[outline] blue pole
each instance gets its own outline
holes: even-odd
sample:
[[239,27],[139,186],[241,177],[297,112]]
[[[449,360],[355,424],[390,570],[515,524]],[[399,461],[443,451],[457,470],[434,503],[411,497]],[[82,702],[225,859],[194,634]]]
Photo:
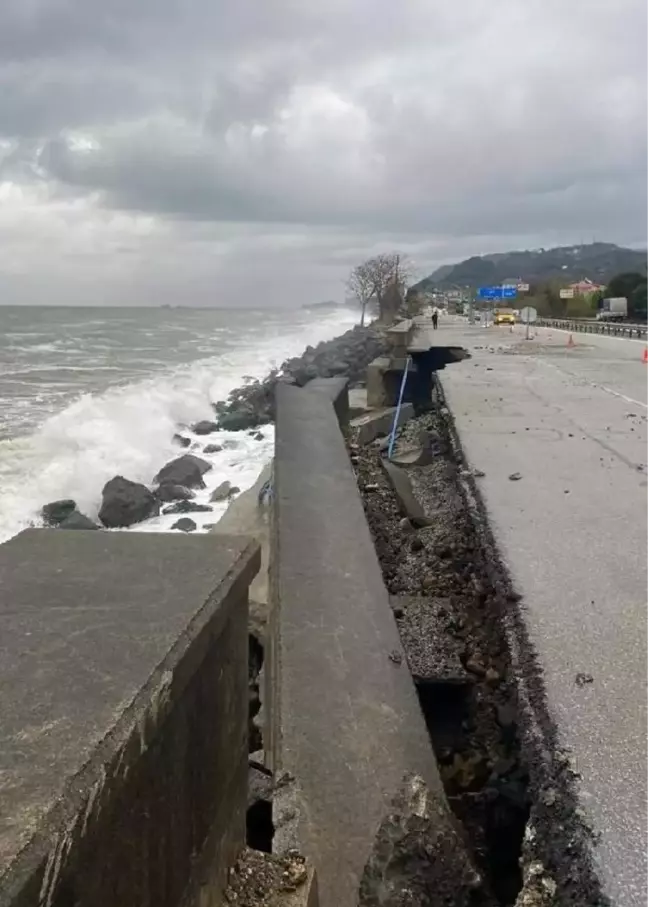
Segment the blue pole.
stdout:
[[396,432],[398,425],[398,421],[402,403],[410,361],[410,357],[408,355],[406,362],[401,383],[396,411],[394,416],[388,450],[388,459],[391,459],[394,445]]

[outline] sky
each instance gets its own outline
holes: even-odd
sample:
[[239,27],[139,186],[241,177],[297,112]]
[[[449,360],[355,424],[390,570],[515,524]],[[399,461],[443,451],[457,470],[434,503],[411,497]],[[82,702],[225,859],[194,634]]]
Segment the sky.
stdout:
[[0,0],[0,304],[213,305],[298,305],[345,297],[344,282],[352,267],[375,253],[395,250],[408,256],[418,277],[473,254],[600,240],[641,247],[646,241],[646,1],[636,0],[344,0]]

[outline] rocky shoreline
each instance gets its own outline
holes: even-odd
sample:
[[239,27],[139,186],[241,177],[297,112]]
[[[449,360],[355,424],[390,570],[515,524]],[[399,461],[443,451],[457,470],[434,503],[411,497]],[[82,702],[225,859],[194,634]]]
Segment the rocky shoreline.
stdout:
[[240,490],[225,481],[211,495],[209,504],[195,502],[196,491],[205,488],[204,476],[213,466],[203,457],[223,450],[222,446],[215,442],[219,432],[244,432],[258,440],[265,438],[258,428],[274,421],[275,387],[281,382],[303,387],[312,379],[345,376],[352,387],[364,381],[367,365],[385,350],[384,334],[379,328],[358,326],[337,337],[306,348],[301,356],[289,359],[261,380],[252,379],[231,391],[227,400],[213,403],[214,420],[202,420],[191,426],[178,426],[173,440],[180,449],[191,447],[191,440],[182,433],[188,429],[206,444],[194,453],[184,453],[170,461],[153,477],[148,485],[117,474],[101,490],[101,504],[96,522],[80,512],[74,500],[60,500],[45,504],[40,512],[44,527],[72,530],[91,530],[127,528],[162,514],[178,514],[180,519],[170,528],[190,533],[198,528],[189,514],[213,511],[211,503],[221,503],[234,497]]

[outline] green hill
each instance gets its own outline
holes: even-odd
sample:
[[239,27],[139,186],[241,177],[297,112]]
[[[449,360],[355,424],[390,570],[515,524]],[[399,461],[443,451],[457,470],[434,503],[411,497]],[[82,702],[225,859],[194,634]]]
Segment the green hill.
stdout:
[[442,289],[496,285],[506,281],[518,280],[530,283],[558,280],[568,283],[587,278],[595,282],[605,284],[614,275],[625,272],[646,272],[647,258],[646,250],[636,250],[620,247],[614,244],[597,242],[591,244],[511,252],[472,257],[453,265],[444,265],[418,283],[415,288],[424,291],[435,288]]

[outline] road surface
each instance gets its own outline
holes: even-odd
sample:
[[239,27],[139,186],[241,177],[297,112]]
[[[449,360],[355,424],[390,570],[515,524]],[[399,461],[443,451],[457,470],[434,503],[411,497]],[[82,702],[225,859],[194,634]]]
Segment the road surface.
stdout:
[[644,907],[646,900],[646,786],[647,478],[647,365],[642,362],[643,343],[594,335],[574,335],[575,347],[569,349],[565,333],[539,328],[533,340],[524,341],[524,328],[489,327],[445,322],[430,336],[436,345],[464,345],[473,358],[448,366],[440,376],[469,464],[485,473],[478,481],[500,549],[522,598],[523,615],[544,676],[548,709],[558,728],[560,745],[565,747],[581,777],[579,789],[582,805],[600,839],[594,855],[604,888],[615,905]]

